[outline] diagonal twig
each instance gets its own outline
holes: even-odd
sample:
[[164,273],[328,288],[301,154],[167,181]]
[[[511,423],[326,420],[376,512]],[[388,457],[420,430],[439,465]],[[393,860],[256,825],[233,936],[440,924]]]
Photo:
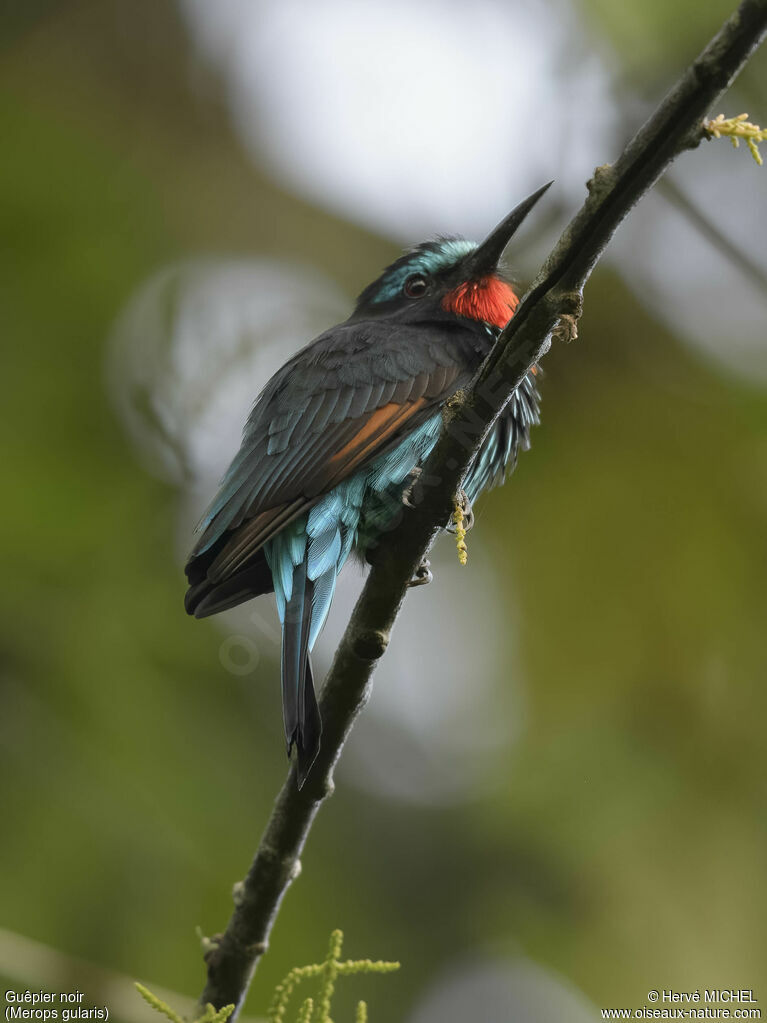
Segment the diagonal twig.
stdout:
[[264,953],[283,895],[300,870],[299,858],[321,802],[333,791],[332,773],[353,722],[369,696],[373,672],[386,647],[412,575],[428,551],[441,525],[449,520],[455,494],[485,433],[531,366],[544,357],[553,340],[575,337],[583,287],[618,225],[676,157],[701,143],[703,118],[749,58],[767,32],[767,0],[744,0],[626,147],[616,163],[598,168],[588,186],[589,196],[563,234],[467,392],[452,403],[442,436],[427,462],[410,499],[417,507],[404,512],[384,539],[331,666],[319,699],[323,724],[322,747],[305,786],[298,791],[293,767],[278,797],[246,879],[235,887],[235,909],[224,934],[206,943],[207,983],[200,1002],[218,1007],[234,1002],[240,1010],[259,957]]

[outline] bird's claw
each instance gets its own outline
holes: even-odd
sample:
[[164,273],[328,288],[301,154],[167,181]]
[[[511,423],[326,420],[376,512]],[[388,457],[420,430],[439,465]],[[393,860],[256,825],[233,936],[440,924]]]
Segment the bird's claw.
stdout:
[[433,574],[430,569],[430,560],[424,559],[419,565],[408,585],[411,587],[425,585],[431,582],[433,578]]
[[409,477],[409,481],[402,493],[401,500],[404,506],[412,509],[416,507],[412,500],[413,491],[417,481],[421,474],[421,468],[417,466],[411,470]]
[[[465,533],[472,529],[475,520],[472,503],[463,489],[459,489],[456,495],[456,504],[460,509],[462,516],[462,527]],[[452,534],[457,533],[457,527],[452,517],[445,529]]]

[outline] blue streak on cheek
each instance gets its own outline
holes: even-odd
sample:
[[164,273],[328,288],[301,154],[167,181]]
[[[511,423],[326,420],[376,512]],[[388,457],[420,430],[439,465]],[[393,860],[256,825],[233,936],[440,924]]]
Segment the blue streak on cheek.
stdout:
[[374,302],[378,303],[392,300],[398,296],[401,292],[405,281],[410,274],[414,272],[411,268],[402,268],[388,276],[384,281],[380,290],[374,298]]

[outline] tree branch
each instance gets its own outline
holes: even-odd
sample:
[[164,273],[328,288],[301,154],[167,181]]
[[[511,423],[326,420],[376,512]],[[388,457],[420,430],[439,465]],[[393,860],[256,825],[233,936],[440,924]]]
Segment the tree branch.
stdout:
[[320,804],[333,790],[332,773],[354,720],[368,699],[373,671],[384,652],[412,576],[451,513],[455,495],[485,433],[529,369],[545,355],[553,340],[575,337],[583,286],[620,222],[681,151],[696,147],[704,137],[701,121],[761,41],[767,30],[767,0],[744,0],[613,164],[598,168],[588,186],[589,196],[562,236],[467,392],[450,403],[442,436],[426,464],[411,498],[417,507],[404,511],[380,544],[375,561],[340,644],[319,698],[323,727],[322,748],[303,789],[298,791],[293,766],[277,799],[247,878],[235,888],[235,909],[225,933],[210,941],[205,956],[209,978],[199,1003],[219,1007],[233,1002],[240,1008],[288,886],[301,870],[299,857]]

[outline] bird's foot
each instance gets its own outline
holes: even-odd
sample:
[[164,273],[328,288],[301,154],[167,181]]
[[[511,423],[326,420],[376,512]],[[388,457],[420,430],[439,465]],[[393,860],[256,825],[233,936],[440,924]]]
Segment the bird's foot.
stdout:
[[433,574],[430,569],[430,561],[426,558],[420,563],[408,585],[410,587],[425,585],[431,582],[433,578]]
[[464,533],[472,529],[475,521],[472,503],[463,489],[459,489],[457,493],[455,502],[456,508],[460,513],[461,522],[460,526],[454,516],[445,527],[448,532],[456,534],[461,527]]
[[422,472],[421,467],[415,466],[409,474],[409,481],[402,493],[401,501],[403,505],[411,509],[416,507],[412,500],[412,495],[416,484]]

